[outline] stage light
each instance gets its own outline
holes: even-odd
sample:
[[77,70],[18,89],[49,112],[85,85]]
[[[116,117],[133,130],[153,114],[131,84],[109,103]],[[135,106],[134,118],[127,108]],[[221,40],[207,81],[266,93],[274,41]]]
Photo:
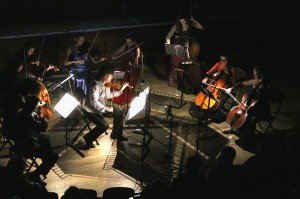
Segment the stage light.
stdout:
[[74,97],[67,93],[66,93],[62,98],[56,105],[54,108],[59,114],[65,118],[67,118],[72,111],[79,105],[79,103]]

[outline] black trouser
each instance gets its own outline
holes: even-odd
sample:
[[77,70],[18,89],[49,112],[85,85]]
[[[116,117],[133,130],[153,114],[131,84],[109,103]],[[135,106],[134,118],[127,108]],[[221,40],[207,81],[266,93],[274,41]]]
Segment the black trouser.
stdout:
[[109,125],[105,119],[103,115],[96,113],[86,113],[89,120],[96,125],[93,129],[84,136],[85,138],[85,139],[93,141],[95,140],[109,128]]
[[85,135],[85,138],[91,140],[95,140],[110,127],[109,126],[108,122],[105,119],[105,117],[113,117],[113,125],[112,134],[117,136],[122,134],[123,132],[123,109],[119,107],[113,107],[113,113],[109,113],[109,112],[103,114],[103,115],[96,113],[87,113],[87,115],[88,119],[96,125],[96,127],[92,129],[89,133]]
[[113,109],[113,113],[104,113],[104,116],[113,117],[113,124],[112,135],[114,135],[118,136],[122,134],[123,134],[123,109],[119,107],[115,107],[114,105]]
[[45,176],[48,174],[51,169],[55,164],[57,161],[59,157],[56,153],[49,149],[40,147],[37,147],[32,150],[32,156],[35,157],[39,158],[42,160],[42,164],[33,172],[36,174],[41,174]]

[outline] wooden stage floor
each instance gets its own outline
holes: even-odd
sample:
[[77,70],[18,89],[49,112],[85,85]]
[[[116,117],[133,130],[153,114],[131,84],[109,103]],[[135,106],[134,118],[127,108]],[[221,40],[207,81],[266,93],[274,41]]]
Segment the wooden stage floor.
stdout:
[[[84,150],[84,139],[78,139],[76,146],[86,157],[82,157],[74,150],[68,146],[60,146],[65,144],[65,121],[57,112],[49,122],[49,130],[52,146],[60,156],[59,160],[55,166],[48,175],[46,181],[48,190],[56,192],[61,196],[69,186],[74,185],[80,188],[93,189],[97,191],[99,197],[101,197],[103,192],[106,188],[119,186],[132,188],[139,192],[148,183],[156,179],[160,179],[166,182],[170,182],[173,178],[182,172],[184,163],[189,156],[196,154],[196,143],[197,133],[200,132],[199,150],[198,152],[203,159],[206,169],[214,165],[220,152],[226,145],[230,145],[236,149],[237,155],[234,164],[241,164],[254,154],[241,148],[234,142],[239,139],[234,135],[227,136],[221,132],[229,129],[228,125],[224,122],[219,124],[212,123],[207,126],[202,124],[200,130],[197,129],[197,120],[189,114],[190,103],[194,103],[195,95],[184,95],[185,104],[180,108],[172,108],[173,117],[172,142],[171,159],[163,155],[167,152],[170,141],[170,117],[168,117],[165,109],[161,104],[171,104],[177,107],[180,103],[180,92],[174,88],[168,87],[165,81],[159,80],[149,71],[146,70],[145,75],[146,80],[143,88],[149,85],[151,89],[150,100],[150,104],[151,110],[149,124],[149,132],[144,135],[139,134],[132,132],[138,128],[143,127],[145,115],[143,111],[125,123],[124,135],[130,139],[125,142],[120,142],[110,139],[111,127],[108,131],[108,135],[102,134],[98,140],[99,144],[94,149]],[[294,118],[289,114],[282,113],[279,118],[274,124],[275,128],[284,129],[288,129],[296,125]],[[143,136],[148,143],[145,148],[146,154],[142,160],[141,152],[142,148],[131,146],[131,144],[141,144],[143,140]],[[71,132],[71,138],[75,137],[84,124],[83,120],[80,121]],[[8,152],[8,148],[1,151],[0,165],[6,165],[8,158],[5,156]],[[109,118],[110,128],[113,121]],[[55,98],[53,101],[53,107],[55,104]],[[69,127],[73,124],[71,120]]]

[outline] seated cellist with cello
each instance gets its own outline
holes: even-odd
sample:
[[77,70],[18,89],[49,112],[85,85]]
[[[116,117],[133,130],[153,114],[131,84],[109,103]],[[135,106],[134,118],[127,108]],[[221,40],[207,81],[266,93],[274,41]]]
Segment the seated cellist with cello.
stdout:
[[[245,93],[239,106],[233,107],[227,116],[227,123],[233,128],[230,130],[238,131],[239,137],[240,137],[241,145],[245,147],[250,147],[254,143],[255,139],[255,131],[257,122],[269,116],[270,112],[270,91],[271,85],[269,81],[263,68],[261,67],[255,67],[253,70],[253,78],[249,80],[239,83],[232,87],[224,90],[229,94],[233,89],[239,85],[248,86],[252,87],[249,92]],[[234,114],[236,113],[235,109],[239,109],[242,104],[242,114],[236,112],[240,115],[236,118]]]
[[[202,81],[204,87],[208,85],[213,85],[208,88],[214,96],[218,101],[213,100],[208,98],[203,92],[200,92],[196,98],[196,106],[200,106],[203,110],[208,108],[213,110],[209,112],[209,118],[207,119],[211,122],[220,122],[225,121],[226,117],[222,112],[222,110],[226,101],[229,97],[223,90],[218,89],[218,87],[227,88],[236,84],[237,78],[237,71],[235,67],[229,62],[229,57],[224,53],[220,55],[220,61],[218,62],[206,72],[206,77]],[[207,114],[202,115],[207,117]]]

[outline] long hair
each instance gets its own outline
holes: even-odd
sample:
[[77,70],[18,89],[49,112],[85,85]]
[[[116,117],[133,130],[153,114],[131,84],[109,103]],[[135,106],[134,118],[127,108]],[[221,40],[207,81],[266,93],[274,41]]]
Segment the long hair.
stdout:
[[187,24],[189,25],[189,21],[190,17],[186,14],[182,13],[184,14],[179,14],[178,17],[176,25],[177,27],[176,33],[180,33],[182,31],[182,27],[183,29],[181,22],[180,24],[180,19],[185,19]]

